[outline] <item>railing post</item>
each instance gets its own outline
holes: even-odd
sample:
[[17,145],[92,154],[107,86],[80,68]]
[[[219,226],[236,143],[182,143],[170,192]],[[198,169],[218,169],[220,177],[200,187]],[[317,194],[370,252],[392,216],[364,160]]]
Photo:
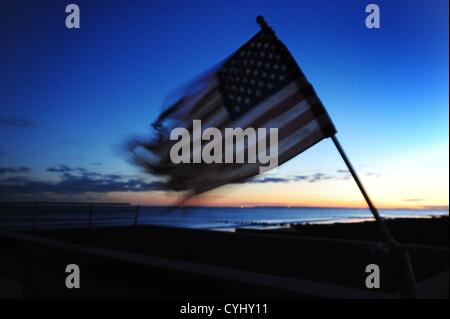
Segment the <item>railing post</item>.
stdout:
[[140,205],[137,205],[136,207],[135,216],[135,220],[134,225],[136,226],[138,224],[138,220],[140,208]]
[[88,226],[90,229],[92,225],[93,213],[93,204],[91,204],[93,203],[89,204],[89,213],[88,222]]
[[37,215],[38,209],[37,204],[35,201],[33,204],[33,209],[32,226],[32,227],[33,232],[36,228]]

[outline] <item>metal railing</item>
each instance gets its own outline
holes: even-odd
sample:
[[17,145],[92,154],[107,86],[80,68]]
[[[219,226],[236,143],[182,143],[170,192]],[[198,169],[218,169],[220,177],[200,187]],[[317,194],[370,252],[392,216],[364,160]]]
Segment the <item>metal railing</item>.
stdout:
[[125,224],[127,225],[132,224],[137,225],[139,221],[140,205],[131,205],[127,203],[103,203],[99,202],[95,203],[65,202],[0,202],[0,229],[11,229],[15,228],[24,229],[52,228],[69,227],[88,227]]

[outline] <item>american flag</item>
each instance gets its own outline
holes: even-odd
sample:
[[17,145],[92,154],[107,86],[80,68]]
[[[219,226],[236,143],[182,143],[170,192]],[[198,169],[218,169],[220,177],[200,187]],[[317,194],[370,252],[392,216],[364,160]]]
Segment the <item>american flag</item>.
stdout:
[[135,141],[129,145],[135,161],[153,175],[165,176],[167,190],[186,191],[192,196],[226,184],[239,182],[259,174],[260,163],[187,163],[173,164],[169,157],[171,146],[176,142],[168,139],[172,127],[183,127],[192,132],[192,120],[201,120],[203,130],[209,127],[219,128],[225,138],[224,128],[266,128],[268,133],[270,128],[278,128],[278,165],[282,164],[322,140],[335,134],[336,130],[319,98],[286,47],[277,37],[272,29],[260,21],[262,29],[216,68],[198,78],[185,88],[181,97],[161,114],[152,125],[156,134],[150,142]]

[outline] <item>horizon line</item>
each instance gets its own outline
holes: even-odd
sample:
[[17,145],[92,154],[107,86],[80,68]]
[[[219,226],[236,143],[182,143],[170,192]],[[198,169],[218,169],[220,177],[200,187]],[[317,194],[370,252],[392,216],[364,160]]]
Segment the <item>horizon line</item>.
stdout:
[[[362,210],[366,209],[370,211],[369,207],[353,206],[319,206],[297,205],[223,205],[196,205],[192,204],[180,205],[146,204],[123,202],[108,202],[82,201],[78,202],[74,201],[8,201],[1,202],[0,200],[0,205],[14,205],[41,204],[55,205],[59,204],[64,205],[87,205],[91,204],[96,205],[137,205],[145,207],[169,207],[192,208],[246,208],[250,209],[259,208],[281,208],[286,209],[293,208],[316,209],[351,209]],[[427,205],[429,206],[415,207],[376,207],[380,210],[410,210],[414,211],[421,210],[449,211],[449,205]]]

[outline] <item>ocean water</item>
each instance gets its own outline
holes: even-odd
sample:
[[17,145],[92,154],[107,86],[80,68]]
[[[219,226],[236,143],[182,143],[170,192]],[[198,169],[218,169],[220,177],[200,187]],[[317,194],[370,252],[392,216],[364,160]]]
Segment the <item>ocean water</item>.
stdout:
[[[193,228],[215,229],[220,230],[232,230],[236,228],[272,228],[289,226],[289,224],[316,223],[351,222],[371,219],[373,214],[367,209],[306,208],[263,207],[259,208],[210,208],[202,207],[188,208],[167,212],[156,212],[149,208],[144,207],[140,213],[139,220],[140,224],[151,224]],[[425,217],[439,215],[448,215],[448,211],[418,210],[384,210],[379,212],[385,217],[389,218],[404,217]]]
[[[189,208],[178,208],[170,210],[160,207],[144,207],[140,209],[137,220],[139,224],[161,225],[166,226],[232,231],[238,228],[269,228],[286,227],[290,224],[315,223],[351,222],[372,219],[369,209],[303,208],[268,207],[246,208],[195,207]],[[72,207],[53,207],[48,209],[40,208],[34,224],[39,228],[68,227],[84,227],[89,225],[89,211],[87,206],[76,206]],[[134,205],[127,208],[102,209],[94,210],[91,219],[91,225],[96,226],[127,225],[135,224],[136,214]],[[0,214],[0,228],[29,228],[33,222],[33,211],[29,207],[13,211],[4,208]],[[405,217],[423,217],[441,215],[449,215],[448,211],[432,210],[380,210],[381,215],[388,218]]]

